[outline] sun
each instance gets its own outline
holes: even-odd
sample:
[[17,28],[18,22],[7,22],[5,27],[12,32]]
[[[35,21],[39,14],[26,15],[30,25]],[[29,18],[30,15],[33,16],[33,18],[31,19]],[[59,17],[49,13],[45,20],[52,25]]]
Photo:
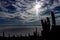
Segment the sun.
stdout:
[[38,3],[36,3],[34,8],[36,9],[34,10],[37,10],[42,6]]
[[37,0],[36,0],[33,8],[34,8],[36,16],[39,17],[39,13],[43,10],[41,10],[43,5],[43,2],[41,2]]
[[39,14],[39,9],[41,8],[41,4],[38,2],[36,2],[35,6],[34,4],[34,9],[36,13],[37,18]]

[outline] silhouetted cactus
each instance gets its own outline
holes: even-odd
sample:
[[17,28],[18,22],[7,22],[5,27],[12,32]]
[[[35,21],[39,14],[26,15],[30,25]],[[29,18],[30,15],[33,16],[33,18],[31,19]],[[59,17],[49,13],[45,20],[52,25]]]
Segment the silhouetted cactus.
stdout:
[[47,30],[50,31],[50,20],[47,16]]
[[52,23],[52,24],[56,25],[55,16],[53,11],[51,11]]
[[50,27],[50,20],[47,16],[47,22]]
[[53,31],[54,32],[56,28],[56,24],[54,12],[52,10],[51,12],[52,22],[52,26],[51,31]]
[[45,24],[43,20],[41,20],[42,28],[44,31],[45,29]]
[[41,22],[42,26],[44,26],[44,23],[42,19]]

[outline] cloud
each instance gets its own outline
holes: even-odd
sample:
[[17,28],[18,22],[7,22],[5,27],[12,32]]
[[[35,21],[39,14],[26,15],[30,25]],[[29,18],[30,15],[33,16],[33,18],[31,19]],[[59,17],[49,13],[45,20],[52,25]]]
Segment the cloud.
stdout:
[[[40,20],[41,18],[44,18],[44,17],[49,17],[49,15],[43,15],[43,16],[40,16],[46,12],[46,10],[51,10],[54,9],[55,7],[60,6],[60,0],[53,0],[53,1],[52,0],[40,0],[39,3],[43,3],[43,5],[41,6],[41,8],[39,9],[39,13],[40,15],[37,16],[36,15],[35,13],[37,12],[34,9],[33,7],[35,5],[35,1],[33,0],[33,1],[30,1],[30,0],[16,0],[15,3],[13,3],[11,2],[11,4],[7,4],[7,5],[5,5],[7,3],[6,1],[2,1],[2,2],[0,2],[0,8],[2,8],[3,11],[0,12],[0,17],[2,17],[2,18],[9,18],[10,19],[10,18],[16,19],[16,17],[18,17],[17,21],[22,21],[22,22],[34,22],[34,21],[37,21]],[[14,11],[13,9],[12,11],[14,11],[15,13],[10,13],[10,12],[8,12],[9,11],[9,9],[5,8],[6,7],[10,5],[14,6],[16,8],[15,10],[17,11]],[[23,20],[20,20],[20,19],[23,19]],[[19,18],[21,18],[19,19]],[[4,3],[3,2],[4,2]],[[2,3],[3,3],[3,4]],[[5,6],[4,5],[5,5]],[[11,11],[11,10],[10,10]],[[58,15],[58,14],[57,14]]]
[[[40,22],[38,23],[34,21],[40,21],[41,19],[45,19],[45,17],[50,17],[50,15],[48,15],[48,13],[47,14],[45,13],[48,9],[49,11],[54,10],[55,11],[56,21],[57,24],[60,25],[60,12],[58,10],[54,10],[57,6],[60,6],[60,0],[40,0],[39,2],[44,4],[42,5],[42,7],[39,9],[40,12],[39,12],[39,16],[37,16],[35,15],[35,10],[33,10],[34,9],[33,6],[35,6],[35,0],[30,1],[30,0],[17,0],[12,2],[12,1],[9,1],[7,2],[6,0],[5,1],[2,1],[2,2],[0,1],[0,7],[2,9],[2,11],[0,11],[0,18],[5,19],[11,22],[9,23],[6,22],[6,24],[10,25],[10,24],[13,24],[14,25],[16,24],[16,25],[19,24],[20,25],[20,23],[19,22],[22,22],[25,23],[25,22],[28,22],[26,23],[27,25],[37,25],[37,24],[40,25]],[[18,28],[17,26],[13,26],[13,27],[12,26],[5,26],[4,27],[2,26],[0,27],[0,33],[1,31],[6,31],[6,30],[8,31],[12,29],[13,31],[15,31],[15,29],[19,29],[19,30],[16,31],[17,34],[17,31],[19,31],[20,30],[20,28],[29,28],[30,27],[30,28],[32,28],[32,26],[29,26],[29,27],[26,26],[26,27],[24,26],[24,27],[21,27],[19,26]],[[11,13],[11,10],[6,8],[6,7],[10,6],[10,5],[16,8],[15,10],[12,10],[12,11],[14,11],[14,13]],[[41,29],[38,30],[40,31],[42,28],[41,27],[38,27],[38,28],[41,28]],[[11,23],[12,21],[13,23]],[[31,22],[30,24],[29,22]],[[35,26],[33,27],[34,28]],[[21,23],[23,25],[22,23]],[[8,30],[8,29],[10,29]],[[30,31],[28,30],[30,32]],[[59,12],[59,13],[58,12]],[[34,22],[34,23],[33,22]],[[2,24],[3,25],[3,24]],[[13,30],[14,29],[14,30]],[[32,31],[32,30],[31,30]],[[12,32],[12,31],[11,31]],[[23,32],[24,32],[24,31]]]

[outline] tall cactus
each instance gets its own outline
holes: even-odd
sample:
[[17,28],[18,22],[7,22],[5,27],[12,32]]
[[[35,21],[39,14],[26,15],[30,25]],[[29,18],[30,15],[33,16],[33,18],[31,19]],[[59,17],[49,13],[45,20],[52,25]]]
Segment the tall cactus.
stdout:
[[44,30],[44,24],[43,20],[41,20],[42,27]]
[[50,20],[47,16],[47,25],[48,29],[46,30],[50,31]]
[[56,25],[55,16],[53,11],[51,11],[52,23],[52,24]]
[[55,31],[56,25],[55,16],[53,11],[51,11],[52,23],[52,30],[50,31]]

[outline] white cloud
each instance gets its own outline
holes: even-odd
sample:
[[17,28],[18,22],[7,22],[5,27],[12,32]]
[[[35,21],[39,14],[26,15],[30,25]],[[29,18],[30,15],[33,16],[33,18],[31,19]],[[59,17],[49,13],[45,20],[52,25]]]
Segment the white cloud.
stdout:
[[[40,0],[40,3],[43,3],[43,5],[41,6],[41,8],[39,9],[39,13],[40,15],[37,16],[36,15],[35,13],[36,13],[36,10],[35,11],[33,7],[35,5],[35,1],[32,2],[32,1],[30,1],[31,3],[27,3],[24,0],[16,0],[16,4],[12,4],[16,8],[17,11],[15,13],[12,14],[11,13],[7,13],[7,12],[0,12],[0,17],[2,17],[2,18],[15,18],[15,17],[19,16],[19,18],[25,19],[24,20],[22,20],[23,22],[33,22],[33,21],[37,21],[40,20],[41,18],[49,17],[49,15],[44,15],[44,16],[41,16],[41,14],[43,14],[44,11],[48,10],[48,7],[49,9],[54,9],[56,7],[60,5],[60,0],[58,0],[56,1],[56,0],[53,1],[53,3],[51,5],[48,3],[51,2],[51,0]],[[3,6],[1,6],[2,4],[0,3],[0,7],[2,8],[3,11],[8,11],[8,9],[5,8],[4,5]],[[26,7],[26,8],[24,8],[25,11],[22,12],[21,9],[23,10],[23,8],[20,8],[20,7]],[[46,7],[45,4],[48,4]],[[56,15],[60,15],[60,14],[56,14]],[[30,2],[27,0],[27,2]],[[45,7],[42,7],[42,6],[45,6]],[[21,20],[18,20],[18,21],[21,21]],[[5,5],[8,6],[8,5]],[[57,2],[57,1],[59,1]],[[32,20],[33,19],[33,20]]]

